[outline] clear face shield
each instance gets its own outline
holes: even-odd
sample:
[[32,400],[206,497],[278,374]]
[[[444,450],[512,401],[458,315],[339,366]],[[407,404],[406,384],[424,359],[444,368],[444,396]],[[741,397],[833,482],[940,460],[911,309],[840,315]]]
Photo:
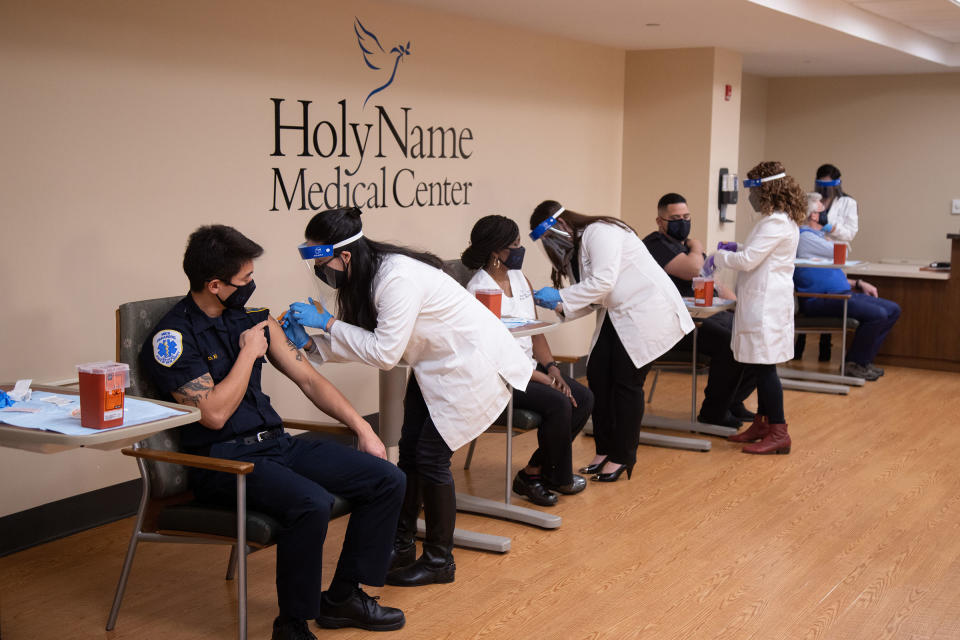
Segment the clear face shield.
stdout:
[[[313,299],[329,310],[333,308],[328,300],[332,289],[336,289],[343,284],[346,275],[345,271],[338,271],[330,266],[329,262],[337,262],[335,255],[335,250],[354,242],[363,236],[362,231],[336,244],[323,245],[304,242],[297,247],[301,260],[307,271],[314,291],[312,295]],[[340,263],[335,266],[340,267]]]
[[573,282],[572,262],[574,247],[574,240],[571,234],[555,226],[558,218],[566,210],[562,207],[555,213],[546,219],[530,232],[530,238],[535,241],[539,240],[541,247],[554,268]]
[[841,178],[833,179],[826,178],[815,180],[815,187],[818,192],[822,194],[824,198],[831,201],[842,194],[841,185]]

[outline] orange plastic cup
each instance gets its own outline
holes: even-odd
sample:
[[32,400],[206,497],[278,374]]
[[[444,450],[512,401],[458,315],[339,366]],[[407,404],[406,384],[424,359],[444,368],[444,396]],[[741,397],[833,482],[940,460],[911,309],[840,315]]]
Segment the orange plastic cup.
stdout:
[[847,249],[847,245],[843,243],[834,243],[833,247],[834,257],[834,265],[843,265],[846,263]]
[[475,294],[478,300],[499,318],[501,315],[502,291],[499,289],[478,289]]
[[693,280],[695,306],[707,307],[712,306],[713,302],[714,284],[713,278],[696,277]]

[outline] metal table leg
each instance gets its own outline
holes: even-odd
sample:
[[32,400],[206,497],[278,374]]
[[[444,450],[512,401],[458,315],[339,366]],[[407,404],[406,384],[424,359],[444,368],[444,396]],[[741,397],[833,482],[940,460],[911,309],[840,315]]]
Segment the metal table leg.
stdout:
[[[644,415],[642,426],[656,428],[697,433],[705,433],[725,437],[737,433],[737,429],[698,422],[696,414],[697,388],[697,348],[698,326],[695,322],[692,336],[693,340],[691,374],[692,378],[690,421],[653,415]],[[698,451],[709,451],[713,445],[708,440],[667,436],[641,431],[640,436],[640,444]]]

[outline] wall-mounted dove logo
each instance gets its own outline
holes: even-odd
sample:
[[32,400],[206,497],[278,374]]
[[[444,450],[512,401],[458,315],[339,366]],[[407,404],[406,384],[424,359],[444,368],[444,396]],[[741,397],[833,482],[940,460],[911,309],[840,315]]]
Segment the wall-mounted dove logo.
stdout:
[[400,44],[392,48],[389,53],[385,51],[375,34],[364,27],[356,17],[354,28],[365,63],[372,70],[382,72],[381,76],[386,73],[386,69],[390,68],[390,75],[385,82],[370,92],[364,102],[364,108],[369,98],[384,90],[391,85],[395,78],[399,63],[404,57],[410,55],[410,41],[404,45]]

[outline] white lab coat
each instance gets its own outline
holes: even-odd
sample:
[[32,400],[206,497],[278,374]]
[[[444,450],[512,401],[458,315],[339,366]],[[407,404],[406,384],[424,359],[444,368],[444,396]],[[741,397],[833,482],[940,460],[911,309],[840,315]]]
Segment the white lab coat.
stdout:
[[591,345],[592,352],[607,312],[620,340],[635,366],[642,367],[668,351],[686,334],[693,330],[694,324],[676,287],[665,272],[652,257],[643,242],[631,231],[611,223],[601,222],[588,225],[583,232],[579,254],[580,282],[559,290],[567,319],[583,315],[591,310],[591,305],[601,305]]
[[848,196],[843,196],[833,201],[828,214],[828,222],[834,225],[828,236],[833,242],[841,242],[849,246],[859,229],[858,214],[858,205],[856,200]]
[[412,367],[432,419],[447,445],[454,450],[473,440],[491,425],[507,405],[511,394],[504,381],[524,391],[533,371],[533,366],[502,322],[459,284],[441,270],[409,257],[395,254],[385,257],[374,279],[373,286],[378,325],[372,332],[342,321],[335,322],[329,334],[313,336],[318,352],[309,355],[313,361],[328,362],[359,361],[388,371],[402,361]]
[[762,218],[753,228],[746,241],[737,252],[718,251],[714,258],[716,266],[740,271],[736,288],[737,300],[731,346],[735,359],[742,363],[775,364],[789,361],[794,356],[794,261],[799,238],[799,228],[785,213],[775,212]]

